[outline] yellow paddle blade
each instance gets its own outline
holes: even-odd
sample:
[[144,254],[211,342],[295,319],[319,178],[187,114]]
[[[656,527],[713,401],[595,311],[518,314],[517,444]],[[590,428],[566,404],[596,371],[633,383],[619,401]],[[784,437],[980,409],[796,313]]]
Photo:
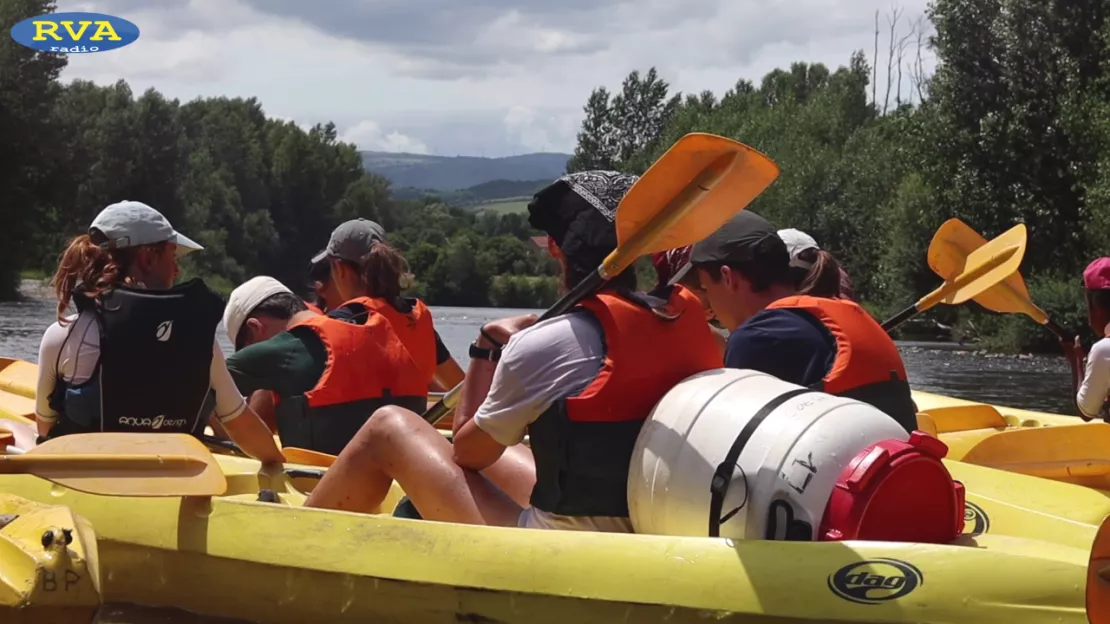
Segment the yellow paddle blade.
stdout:
[[622,199],[616,215],[618,245],[602,266],[603,276],[618,275],[641,256],[696,243],[715,231],[764,191],[779,176],[779,168],[770,158],[748,146],[728,138],[706,133],[690,133],[681,138],[648,169]]
[[0,358],[0,417],[15,417],[34,420],[34,401],[37,384],[37,365],[25,361],[6,358]]
[[0,358],[0,391],[6,392],[33,399],[36,393],[38,369],[37,365],[21,360],[6,358]]
[[282,447],[281,451],[287,463],[324,467],[330,467],[336,459],[336,456],[324,453],[296,447]]
[[0,455],[0,473],[31,474],[71,489],[96,495],[145,497],[158,496],[218,496],[226,493],[227,483],[220,466],[199,440],[186,434],[156,433],[91,433],[62,436],[39,445],[22,455]]
[[968,255],[960,267],[959,273],[954,277],[946,280],[944,284],[920,300],[915,306],[918,311],[924,311],[942,302],[951,305],[957,305],[963,303],[1002,281],[1018,269],[1023,259],[1027,243],[1027,231],[1024,224],[1018,224]]
[[[937,275],[946,280],[954,279],[959,273],[968,256],[988,242],[984,237],[958,218],[953,218],[945,222],[934,236],[928,252],[928,262],[930,267]],[[1047,324],[1049,320],[1045,312],[1032,301],[1021,273],[1016,271],[1003,281],[973,297],[974,301],[985,308],[1001,313],[1024,313],[1040,324]]]

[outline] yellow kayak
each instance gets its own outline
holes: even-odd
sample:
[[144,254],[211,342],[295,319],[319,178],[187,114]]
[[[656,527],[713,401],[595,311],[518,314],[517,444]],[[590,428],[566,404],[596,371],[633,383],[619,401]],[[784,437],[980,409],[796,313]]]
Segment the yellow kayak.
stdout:
[[948,457],[963,462],[1110,491],[1110,424],[1100,421],[1085,422],[1077,417],[1031,411],[992,405],[918,392],[914,396],[919,409],[919,428],[938,437],[949,447]]
[[86,623],[92,621],[101,603],[96,537],[89,522],[65,507],[55,504],[43,504],[8,494],[0,494],[0,621],[7,623],[17,622]]
[[[965,535],[951,546],[876,542],[790,542],[611,534],[482,527],[302,508],[305,493],[315,482],[313,470],[290,466],[262,470],[255,461],[228,456],[216,456],[228,479],[228,494],[210,499],[109,497],[80,493],[25,474],[0,476],[0,489],[31,499],[66,505],[93,523],[97,530],[102,596],[107,602],[178,608],[210,616],[231,617],[261,624],[303,622],[616,622],[805,622],[1088,623],[1087,601],[1110,595],[1110,545],[1110,521],[1101,530],[1081,525],[1087,540],[1072,539],[1073,545],[997,534]],[[402,494],[395,486],[387,508]]]
[[[1096,528],[1110,513],[1110,498],[1104,493],[1070,484],[1054,482],[1022,475],[1006,473],[952,460],[961,458],[959,444],[949,452],[945,464],[954,477],[967,488],[965,517],[967,533],[974,535],[985,533],[1035,538],[1084,549],[1091,543]],[[37,366],[24,361],[0,358],[0,418],[33,426],[33,399]],[[915,391],[915,399],[920,407],[932,410],[954,406],[976,405],[971,402]],[[222,464],[233,472],[236,480],[257,481],[252,473],[258,469],[255,461],[229,458]],[[304,498],[298,489],[283,483],[275,488],[296,505]],[[1028,421],[1036,413],[1004,408],[1013,422]],[[389,513],[402,495],[398,489],[392,495],[383,511]],[[238,492],[237,496],[257,497],[259,485],[247,492]],[[315,468],[308,473],[301,469],[298,474],[322,474]],[[299,483],[302,489],[313,484],[303,479]],[[951,446],[953,441],[945,434],[940,437]],[[1055,417],[1067,421],[1066,417]]]

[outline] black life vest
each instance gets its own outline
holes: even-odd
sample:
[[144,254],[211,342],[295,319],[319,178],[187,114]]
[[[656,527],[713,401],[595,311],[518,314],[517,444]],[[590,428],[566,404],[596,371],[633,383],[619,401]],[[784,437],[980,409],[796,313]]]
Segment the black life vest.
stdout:
[[162,292],[119,286],[101,296],[99,302],[75,292],[74,299],[78,312],[95,314],[100,340],[100,353],[94,374],[88,381],[78,385],[58,384],[52,406],[62,414],[50,436],[87,432],[165,432],[202,434],[214,404],[209,378],[216,330],[221,320],[224,304],[223,299],[198,278]]
[[556,401],[528,427],[536,468],[536,482],[529,502],[539,510],[566,516],[595,516],[628,517],[627,484],[629,467],[639,432],[657,402],[678,383],[691,375],[722,366],[721,356],[698,299],[682,286],[673,286],[661,299],[639,293],[608,290],[585,300],[578,306],[595,317],[603,329],[606,352],[604,364],[595,379],[577,395]]

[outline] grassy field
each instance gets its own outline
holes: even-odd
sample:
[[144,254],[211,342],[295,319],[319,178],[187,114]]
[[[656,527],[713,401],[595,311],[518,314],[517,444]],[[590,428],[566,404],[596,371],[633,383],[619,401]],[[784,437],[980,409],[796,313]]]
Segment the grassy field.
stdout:
[[490,201],[474,206],[474,210],[479,211],[489,211],[503,214],[512,213],[521,213],[527,211],[527,206],[531,198],[523,197],[518,197],[514,198],[507,198]]

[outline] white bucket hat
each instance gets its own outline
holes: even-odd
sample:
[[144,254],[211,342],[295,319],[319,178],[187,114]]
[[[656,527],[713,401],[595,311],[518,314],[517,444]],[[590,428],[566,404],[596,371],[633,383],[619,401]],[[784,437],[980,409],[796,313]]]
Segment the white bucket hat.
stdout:
[[257,276],[245,282],[232,291],[224,311],[223,322],[229,339],[234,346],[238,334],[244,322],[257,306],[270,297],[277,294],[292,294],[292,291],[277,280],[268,276]]

